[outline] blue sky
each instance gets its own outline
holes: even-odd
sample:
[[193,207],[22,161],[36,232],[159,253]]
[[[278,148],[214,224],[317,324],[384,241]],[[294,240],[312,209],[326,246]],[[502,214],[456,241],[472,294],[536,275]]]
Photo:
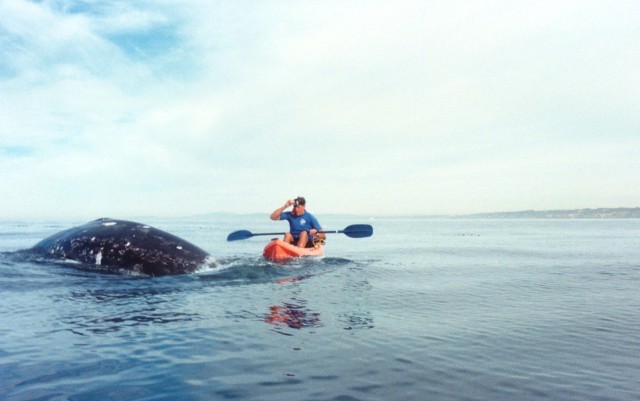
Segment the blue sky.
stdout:
[[306,195],[310,210],[318,213],[407,214],[457,214],[498,211],[640,206],[640,3],[635,1],[592,2],[588,1],[320,1],[42,1],[2,0],[0,10],[0,218],[82,218],[154,216],[183,216],[211,212],[271,212],[288,198]]

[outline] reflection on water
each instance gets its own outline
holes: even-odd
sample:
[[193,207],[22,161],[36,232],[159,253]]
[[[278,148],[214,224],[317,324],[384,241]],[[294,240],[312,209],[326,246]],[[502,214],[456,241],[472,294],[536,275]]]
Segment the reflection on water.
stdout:
[[312,277],[312,274],[306,274],[304,275],[300,275],[289,277],[284,278],[276,281],[277,284],[282,284],[304,280],[309,278]]
[[373,329],[375,327],[373,318],[370,312],[366,311],[360,311],[358,312],[354,312],[340,316],[340,320],[344,326],[343,328],[346,330],[369,329]]
[[269,313],[264,320],[266,323],[275,325],[277,327],[287,327],[295,329],[300,329],[306,327],[315,327],[321,325],[320,318],[320,314],[316,312],[312,312],[303,305],[288,303],[284,303],[281,305],[273,305],[269,307]]
[[[313,327],[320,326],[320,314],[316,312],[312,312],[306,307],[307,301],[298,299],[300,292],[300,287],[296,286],[293,293],[296,297],[291,299],[296,303],[290,302],[284,302],[280,305],[275,305],[269,306],[269,313],[264,320],[266,323],[274,325],[277,328],[287,327],[295,329],[301,329],[305,327]],[[308,273],[284,278],[276,281],[277,284],[281,284],[296,283],[313,277],[313,274]],[[274,330],[280,334],[291,335],[278,330]]]
[[196,314],[165,311],[158,311],[151,309],[136,311],[130,314],[118,316],[110,316],[100,317],[79,315],[62,321],[69,326],[68,330],[73,333],[84,336],[91,334],[101,334],[118,332],[122,330],[142,326],[148,326],[156,324],[162,324],[200,320],[200,316]]
[[171,323],[201,320],[201,316],[195,312],[177,310],[176,305],[177,294],[181,289],[154,285],[153,281],[137,280],[133,282],[122,281],[118,284],[124,288],[112,287],[108,289],[87,289],[83,291],[75,290],[70,292],[68,296],[62,297],[56,297],[61,304],[67,301],[74,303],[82,302],[85,306],[83,312],[66,316],[67,312],[61,312],[61,321],[68,326],[67,330],[75,334],[83,335],[113,333],[137,327]]

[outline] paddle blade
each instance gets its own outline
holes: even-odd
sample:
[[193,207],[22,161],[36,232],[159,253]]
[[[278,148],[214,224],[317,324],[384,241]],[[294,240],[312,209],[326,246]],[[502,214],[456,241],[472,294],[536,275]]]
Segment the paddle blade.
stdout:
[[373,232],[373,228],[371,225],[363,224],[354,224],[356,225],[351,225],[345,228],[342,232],[346,235],[352,238],[361,238],[368,237],[372,236]]
[[227,241],[233,241],[246,239],[251,237],[255,234],[253,234],[249,231],[245,230],[239,230],[241,231],[236,231],[229,234],[227,238]]

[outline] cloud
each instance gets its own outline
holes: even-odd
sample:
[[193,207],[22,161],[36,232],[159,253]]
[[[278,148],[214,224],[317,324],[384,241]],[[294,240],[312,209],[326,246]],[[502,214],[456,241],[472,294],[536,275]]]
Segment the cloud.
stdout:
[[451,213],[540,208],[635,206],[639,147],[636,137],[640,121],[636,96],[640,88],[637,4],[623,1],[614,6],[580,2],[426,2],[418,1],[294,2],[285,7],[279,2],[110,2],[5,0],[0,6],[0,167],[4,173],[0,190],[11,195],[0,202],[1,216],[127,216],[145,214],[169,215],[223,211],[249,212],[270,209],[292,195],[306,195],[322,212],[405,213],[405,199],[412,199],[412,213]]

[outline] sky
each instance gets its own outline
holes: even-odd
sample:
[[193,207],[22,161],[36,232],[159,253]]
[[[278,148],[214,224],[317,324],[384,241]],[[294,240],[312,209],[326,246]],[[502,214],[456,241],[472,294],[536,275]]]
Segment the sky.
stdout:
[[507,211],[640,206],[640,1],[428,1],[355,1],[53,0],[48,1],[0,0],[0,219],[177,217],[216,212],[269,214],[288,199],[303,195],[311,212],[372,215],[436,215]]

